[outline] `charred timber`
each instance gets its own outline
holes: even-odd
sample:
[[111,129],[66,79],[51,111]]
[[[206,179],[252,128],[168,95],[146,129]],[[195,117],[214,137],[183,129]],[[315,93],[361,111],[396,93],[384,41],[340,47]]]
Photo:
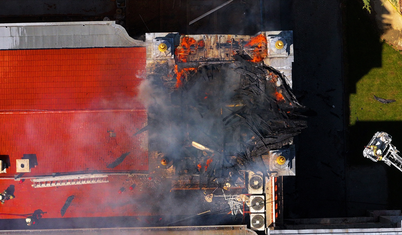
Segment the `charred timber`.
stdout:
[[[152,78],[159,96],[163,98],[163,102],[155,103],[150,109],[150,117],[156,120],[149,124],[149,131],[153,131],[156,135],[150,135],[158,144],[160,151],[173,158],[173,163],[182,171],[197,173],[197,163],[211,158],[212,162],[206,169],[203,164],[200,174],[208,177],[207,185],[215,184],[232,175],[242,175],[238,172],[260,164],[262,155],[273,149],[278,149],[292,143],[294,137],[301,133],[307,126],[306,118],[303,114],[306,108],[299,103],[288,84],[284,75],[277,70],[262,63],[253,63],[241,56],[235,56],[235,62],[215,63],[179,63],[180,69],[195,67],[196,69],[188,70],[186,76],[182,78],[181,85],[174,87],[165,87],[170,85],[162,80],[167,76],[160,76],[161,82],[156,81],[157,77],[153,73]],[[192,146],[193,141],[214,150],[205,152],[201,147],[196,148]],[[165,88],[159,88],[161,83]]]

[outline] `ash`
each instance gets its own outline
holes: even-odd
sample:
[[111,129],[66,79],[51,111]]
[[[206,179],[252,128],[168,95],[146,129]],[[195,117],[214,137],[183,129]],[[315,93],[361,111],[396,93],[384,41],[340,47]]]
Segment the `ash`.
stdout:
[[224,187],[225,184],[236,185],[244,176],[241,172],[247,170],[259,170],[263,172],[267,170],[260,156],[272,149],[277,149],[293,143],[293,137],[299,134],[301,130],[307,127],[305,116],[301,114],[304,108],[296,99],[287,83],[283,74],[271,67],[258,63],[249,62],[240,56],[235,56],[236,60],[229,63],[207,63],[195,69],[186,71],[178,88],[173,72],[167,70],[167,66],[163,65],[155,69],[156,73],[148,76],[147,80],[151,85],[151,103],[148,108],[149,112],[149,123],[147,128],[150,132],[150,149],[161,152],[166,157],[172,160],[177,175],[199,175],[198,184],[200,188]]

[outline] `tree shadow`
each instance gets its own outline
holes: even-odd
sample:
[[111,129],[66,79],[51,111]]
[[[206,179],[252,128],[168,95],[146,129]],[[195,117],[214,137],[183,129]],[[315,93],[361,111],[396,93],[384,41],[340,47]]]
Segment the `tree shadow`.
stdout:
[[[382,22],[374,20],[377,13],[374,12],[371,14],[366,10],[362,8],[362,2],[357,0],[353,0],[351,1],[346,1],[345,12],[345,39],[347,60],[346,61],[347,82],[348,92],[349,94],[356,93],[356,83],[373,68],[377,68],[382,66],[382,46],[383,42],[380,42],[380,35],[384,32],[385,28],[381,26],[376,26]],[[380,14],[386,14],[387,10],[383,7]]]
[[[402,191],[398,180],[402,175],[395,167],[389,167],[383,163],[379,162],[375,163],[363,157],[362,151],[374,134],[378,131],[384,131],[393,136],[393,143],[397,148],[402,145],[402,122],[398,121],[358,121],[353,125],[348,128],[347,154],[346,165],[346,177],[347,185],[346,189],[348,214],[350,216],[361,216],[365,211],[369,210],[402,209],[402,204],[397,195],[400,195]],[[346,107],[350,107],[350,94],[356,94],[356,85],[371,69],[382,67],[382,57],[383,43],[380,36],[389,29],[389,25],[383,22],[383,17],[390,13],[380,2],[376,3],[371,14],[362,8],[362,1],[347,1],[345,8],[346,21],[345,34],[347,60],[345,65],[347,77],[346,84]],[[347,123],[350,123],[350,117],[349,110],[344,110],[347,114]]]

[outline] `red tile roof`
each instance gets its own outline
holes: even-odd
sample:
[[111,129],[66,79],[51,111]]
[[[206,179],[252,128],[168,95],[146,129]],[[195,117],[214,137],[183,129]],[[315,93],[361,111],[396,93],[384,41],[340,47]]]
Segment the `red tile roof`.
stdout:
[[[22,158],[24,154],[36,154],[38,159],[38,166],[32,169],[30,175],[49,175],[53,173],[61,173],[100,170],[106,171],[109,164],[126,152],[130,152],[123,163],[113,169],[115,171],[130,171],[148,170],[147,159],[147,148],[143,133],[133,138],[133,134],[144,126],[146,119],[146,114],[144,110],[134,110],[132,111],[104,111],[78,112],[74,111],[29,113],[13,112],[6,114],[0,112],[0,129],[2,133],[0,137],[0,155],[10,155],[11,161],[11,167],[7,169],[7,174],[1,174],[0,176],[17,174],[15,166],[16,159]],[[109,137],[112,130],[116,137]]]
[[0,76],[2,80],[0,86],[0,110],[68,110],[91,109],[107,109],[140,108],[140,104],[134,100],[137,94],[137,86],[140,80],[137,76],[143,72],[145,67],[145,48],[93,48],[89,49],[60,49],[38,50],[6,50],[0,51]]
[[[11,162],[6,174],[0,174],[0,177],[14,177],[16,173],[16,159],[21,159],[24,154],[37,154],[38,165],[23,176],[48,175],[55,173],[65,173],[82,172],[95,170],[120,172],[148,170],[147,132],[134,136],[132,135],[147,124],[147,112],[137,99],[139,85],[141,81],[140,75],[145,71],[145,48],[131,48],[50,49],[46,50],[0,50],[0,155],[9,155]],[[15,198],[0,205],[2,212],[0,218],[16,218],[6,213],[17,214],[31,213],[37,209],[49,212],[44,217],[60,217],[60,210],[68,196],[75,195],[71,209],[66,213],[66,217],[78,216],[82,217],[134,215],[135,208],[127,207],[116,210],[120,206],[115,199],[117,192],[127,177],[109,176],[110,183],[89,185],[45,188],[32,188],[29,179],[22,184],[12,180],[0,180],[0,192],[11,184],[15,185]],[[113,169],[107,169],[108,165],[125,152],[131,152],[122,163]],[[112,203],[116,204],[114,208],[108,207]]]
[[[142,192],[137,189],[129,190],[131,181],[126,181],[128,176],[109,176],[109,183],[94,184],[73,186],[67,186],[43,188],[32,188],[29,179],[22,183],[8,181],[8,185],[15,184],[15,199],[11,199],[0,205],[1,210],[0,215],[0,219],[12,219],[25,218],[17,215],[32,213],[36,210],[40,209],[48,213],[44,214],[44,218],[61,218],[61,210],[67,198],[72,195],[75,196],[63,217],[63,218],[74,217],[101,217],[124,216],[150,215],[149,210],[143,210],[144,206],[139,205],[135,203],[136,198],[139,198]],[[119,194],[118,190],[122,187],[126,188],[124,192]],[[4,187],[2,182],[1,186]]]

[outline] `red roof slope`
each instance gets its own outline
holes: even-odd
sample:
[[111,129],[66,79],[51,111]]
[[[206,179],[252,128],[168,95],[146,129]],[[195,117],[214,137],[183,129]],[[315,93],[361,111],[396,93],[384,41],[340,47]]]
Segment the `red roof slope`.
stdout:
[[[130,152],[123,163],[112,169],[116,171],[122,171],[147,170],[147,147],[144,133],[134,138],[132,134],[142,128],[146,120],[146,113],[142,110],[127,111],[55,112],[27,113],[13,112],[9,114],[0,113],[0,129],[2,133],[0,137],[0,155],[9,155],[11,159],[11,167],[7,169],[7,174],[1,174],[0,176],[18,174],[15,167],[17,159],[23,158],[23,154],[36,154],[38,159],[38,166],[32,169],[30,173],[24,176],[41,175],[48,175],[54,173],[60,173],[101,170],[101,171],[112,170],[105,168],[123,153]],[[116,137],[110,137],[112,132]]]
[[[0,155],[9,155],[11,164],[6,174],[0,174],[0,178],[16,176],[16,160],[22,158],[24,154],[37,154],[38,165],[22,177],[63,173],[90,172],[94,170],[107,172],[148,171],[147,132],[134,136],[134,134],[147,124],[147,112],[137,98],[139,85],[141,81],[140,75],[145,71],[146,48],[131,48],[50,49],[46,50],[4,50],[0,52]],[[1,206],[0,218],[16,218],[18,215],[6,215],[31,213],[38,208],[48,212],[45,217],[60,217],[60,210],[68,196],[75,194],[75,198],[65,217],[79,217],[135,215],[138,211],[133,207],[121,206],[115,200],[118,189],[126,182],[127,176],[109,176],[109,183],[89,185],[42,188],[32,188],[29,179],[20,184],[13,180],[0,180],[0,192],[10,185],[15,185],[15,199],[7,201]],[[131,152],[121,164],[112,169],[106,167],[125,152]],[[127,193],[120,196],[129,202],[132,195]]]
[[145,48],[94,48],[90,49],[16,50],[0,51],[0,75],[2,80],[0,84],[0,94],[3,94],[0,103],[0,129],[2,133],[0,140],[0,154],[10,156],[12,167],[8,169],[8,173],[15,174],[15,160],[21,158],[25,154],[37,154],[39,165],[29,174],[44,174],[91,170],[107,170],[106,166],[112,162],[123,153],[130,152],[124,165],[117,166],[114,170],[147,170],[147,151],[144,135],[133,137],[133,133],[142,128],[146,122],[146,112],[136,98],[141,79],[137,76],[144,71],[145,63]]
[[[74,198],[63,217],[63,218],[74,217],[101,217],[126,216],[151,215],[149,207],[135,203],[143,192],[135,188],[131,191],[129,188],[133,181],[127,181],[127,176],[109,176],[109,183],[93,184],[73,186],[67,186],[43,188],[32,188],[29,179],[22,183],[8,181],[8,185],[13,182],[15,186],[15,199],[9,200],[0,205],[1,210],[0,215],[0,219],[21,219],[25,217],[19,215],[32,213],[39,208],[46,213],[43,218],[61,218],[61,210],[65,202],[68,197],[74,195]],[[119,195],[119,189],[122,187],[126,188],[124,192]]]
[[137,87],[140,81],[138,75],[144,71],[145,65],[145,48],[92,48],[88,49],[60,49],[38,50],[6,50],[0,51],[0,75],[1,79],[0,90],[0,110],[61,110],[138,108],[143,107],[135,99],[137,92]]

